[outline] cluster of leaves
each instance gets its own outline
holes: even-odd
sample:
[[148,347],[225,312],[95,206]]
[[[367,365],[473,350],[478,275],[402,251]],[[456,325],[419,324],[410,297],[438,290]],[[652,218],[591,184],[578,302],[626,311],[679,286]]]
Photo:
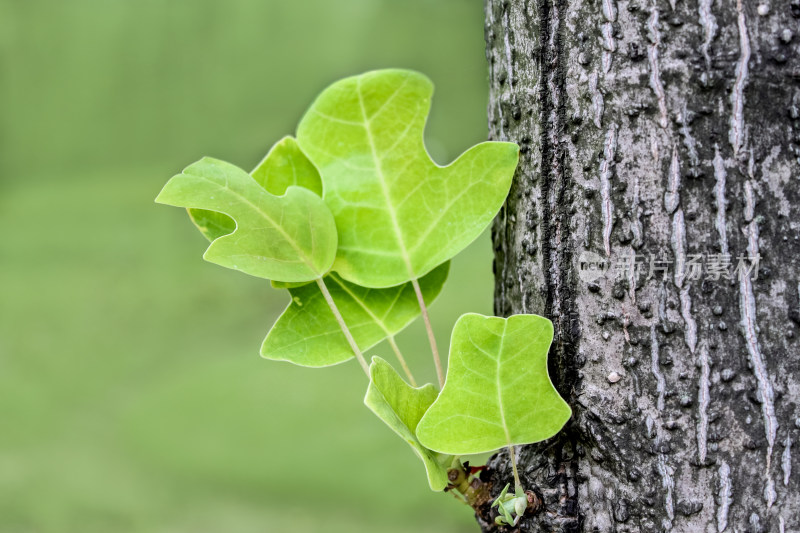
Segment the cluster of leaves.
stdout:
[[[448,485],[447,471],[455,456],[492,451],[502,447],[539,441],[554,435],[570,417],[570,409],[553,387],[547,373],[547,353],[553,334],[551,321],[535,315],[516,315],[506,319],[466,313],[456,322],[451,341],[447,377],[441,392],[432,383],[417,387],[393,337],[427,310],[448,277],[449,261],[484,231],[505,201],[518,159],[518,146],[512,143],[486,142],[474,146],[447,167],[437,166],[424,149],[423,132],[433,90],[431,82],[419,73],[402,70],[383,70],[341,80],[323,91],[300,121],[296,138],[281,139],[251,173],[219,160],[205,157],[168,181],[156,202],[187,208],[191,219],[211,243],[203,256],[206,260],[271,281],[275,287],[289,292],[292,300],[264,340],[261,356],[311,367],[334,365],[357,357],[370,379],[364,403],[413,448],[425,465],[431,489],[441,491]],[[383,340],[389,340],[408,378],[407,383],[389,363],[375,356],[369,365],[361,353]]]

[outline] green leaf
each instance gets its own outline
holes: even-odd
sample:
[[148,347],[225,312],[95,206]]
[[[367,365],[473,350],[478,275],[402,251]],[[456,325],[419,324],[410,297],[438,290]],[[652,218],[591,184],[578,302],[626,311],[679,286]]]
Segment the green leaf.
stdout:
[[242,169],[220,160],[205,158],[189,166],[169,181],[156,199],[160,203],[181,207],[204,209],[224,214],[236,221],[237,227],[233,233],[216,238],[203,255],[206,260],[259,277],[289,282],[311,281],[324,275],[330,268],[334,260],[337,246],[337,237],[334,219],[322,199],[312,192],[300,187],[290,186],[282,197],[270,194]]
[[557,433],[571,416],[571,409],[554,388],[547,372],[547,355],[553,336],[553,325],[548,319],[535,315],[515,315],[506,319],[466,313],[456,322],[451,340],[449,367],[445,385],[439,397],[422,419],[417,429],[418,438],[423,445],[438,452],[461,455],[489,452],[505,446],[533,443],[549,438]]
[[[355,356],[316,283],[289,289],[292,299],[289,305],[273,326],[261,348],[262,356],[269,359],[288,361],[299,365],[315,367],[326,366],[347,361]],[[421,312],[411,283],[383,289],[369,289],[348,282],[332,272],[323,279],[360,349],[367,350],[388,336],[398,333],[414,320]],[[447,277],[450,263],[445,263],[418,281],[426,303],[430,304],[438,295]]]
[[264,158],[251,173],[254,179],[269,192],[276,195],[283,195],[289,186],[299,186],[315,192],[318,196],[322,196],[322,183],[319,173],[316,168],[301,150],[294,138],[286,136],[275,144]]
[[[197,209],[189,208],[187,211],[191,220],[205,238],[212,242],[218,238],[232,233],[236,228],[236,224],[233,219],[224,214],[202,209]],[[287,282],[271,280],[270,282],[272,287],[278,289],[285,289],[302,286],[312,282],[307,281],[301,282]]]
[[[232,233],[236,228],[236,224],[231,218],[224,214],[202,209],[195,209],[189,208],[187,211],[191,220],[205,238],[212,242],[218,238]],[[270,282],[273,288],[280,289],[285,289],[302,286],[312,282],[307,281],[301,282],[286,282],[271,280]]]
[[207,239],[212,242],[219,238],[234,232],[236,228],[236,224],[234,220],[225,214],[209,210],[188,208],[187,211],[191,220],[201,233]]
[[[269,192],[278,196],[285,194],[288,187],[294,185],[306,188],[320,196],[322,195],[322,182],[318,171],[301,150],[293,137],[286,136],[275,144],[268,153],[251,173],[254,179]],[[188,212],[191,220],[205,237],[210,241],[231,233],[235,230],[236,224],[233,219],[221,213],[207,210],[189,208]],[[272,280],[272,285],[276,288],[286,288],[303,285],[308,282],[279,282]]]
[[347,280],[367,287],[389,287],[420,277],[462,250],[488,226],[506,198],[518,159],[518,146],[512,143],[487,142],[474,146],[446,168],[438,166],[425,151],[423,133],[433,90],[431,81],[420,73],[404,70],[380,70],[342,80],[327,88],[317,99],[300,122],[297,132],[298,143],[320,171],[324,187],[324,197],[335,217],[339,234],[339,245],[334,270]]
[[448,484],[447,470],[452,460],[450,456],[442,456],[422,446],[415,435],[417,425],[423,415],[437,397],[437,390],[431,383],[418,388],[411,387],[401,378],[389,363],[377,356],[372,359],[370,367],[370,382],[364,401],[365,405],[372,411],[396,433],[408,443],[424,463],[427,472],[430,488],[435,491],[442,491]]

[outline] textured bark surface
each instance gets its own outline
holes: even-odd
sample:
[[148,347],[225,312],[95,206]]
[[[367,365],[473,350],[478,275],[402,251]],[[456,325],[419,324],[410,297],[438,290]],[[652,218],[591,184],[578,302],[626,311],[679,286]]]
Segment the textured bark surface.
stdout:
[[[549,359],[553,381],[575,410],[566,430],[552,440],[518,450],[525,487],[538,489],[546,508],[520,522],[519,531],[664,531],[687,532],[800,531],[800,405],[800,10],[800,1],[683,0],[486,0],[486,35],[491,84],[489,113],[491,138],[519,142],[523,154],[514,187],[494,227],[497,314],[538,313],[554,320],[556,337]],[[614,263],[631,254],[671,261],[666,277],[643,274],[615,279],[613,271],[590,284],[579,277],[579,260],[584,252],[593,252]],[[734,269],[740,256],[761,255],[758,279],[692,280],[683,264],[695,254],[729,254]],[[507,453],[493,457],[488,473],[496,493],[512,477]],[[509,531],[480,520],[484,531]]]

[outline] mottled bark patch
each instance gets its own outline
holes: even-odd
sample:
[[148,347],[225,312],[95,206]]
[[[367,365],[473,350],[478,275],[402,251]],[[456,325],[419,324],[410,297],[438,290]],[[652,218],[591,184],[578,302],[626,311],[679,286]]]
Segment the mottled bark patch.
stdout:
[[[550,371],[558,388],[575,409],[575,418],[556,439],[521,450],[521,468],[531,489],[541,491],[544,509],[521,522],[520,531],[800,531],[800,494],[794,445],[800,437],[800,340],[800,16],[800,5],[792,2],[730,2],[487,0],[486,35],[491,84],[489,111],[490,138],[520,143],[522,158],[511,194],[494,227],[497,314],[538,313],[553,319],[557,337],[550,355]],[[655,275],[606,276],[588,283],[580,278],[580,257],[590,251],[616,266],[632,255],[669,262],[653,265]],[[732,272],[740,256],[761,255],[758,279],[692,278],[696,258],[718,265],[728,255]],[[486,474],[497,491],[511,478],[506,453],[494,457]],[[491,523],[480,522],[485,531],[497,530]]]

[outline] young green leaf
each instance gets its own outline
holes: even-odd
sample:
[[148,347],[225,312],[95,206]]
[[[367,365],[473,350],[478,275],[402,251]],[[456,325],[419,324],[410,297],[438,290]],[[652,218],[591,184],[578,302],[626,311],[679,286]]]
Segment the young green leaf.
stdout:
[[283,195],[289,186],[296,185],[310,190],[322,197],[322,182],[318,170],[302,151],[293,137],[287,136],[276,143],[264,158],[251,173],[254,179],[269,192],[275,195]]
[[335,223],[330,211],[320,197],[309,190],[291,185],[283,196],[271,195],[247,173],[234,165],[211,158],[205,158],[188,167],[168,182],[157,198],[157,202],[175,206],[208,210],[224,214],[236,221],[237,225],[234,232],[215,239],[204,254],[206,260],[259,277],[289,282],[310,281],[321,277],[329,270],[334,260],[337,246],[337,236]]
[[[252,178],[273,195],[280,196],[284,194],[289,186],[296,185],[310,190],[320,196],[322,195],[322,182],[318,171],[298,146],[296,140],[290,136],[286,136],[276,143],[251,173]],[[191,220],[204,236],[210,241],[231,233],[236,229],[236,223],[229,216],[213,211],[189,208],[188,212]],[[303,285],[308,282],[282,282],[271,280],[273,287],[278,288],[286,288]]]
[[554,334],[551,321],[536,315],[515,315],[506,319],[465,313],[457,322],[452,334],[448,372],[445,385],[439,397],[424,416],[417,428],[417,436],[423,445],[438,452],[460,455],[488,452],[506,446],[537,442],[555,435],[571,416],[571,409],[554,388],[547,372],[547,354]]
[[474,146],[446,168],[438,166],[425,151],[423,133],[433,90],[431,81],[420,73],[404,70],[380,70],[342,80],[327,88],[317,99],[300,122],[297,132],[298,143],[320,171],[324,187],[324,198],[334,214],[339,232],[339,245],[334,270],[347,280],[367,287],[389,287],[420,277],[462,250],[487,227],[505,200],[518,159],[518,146],[512,143],[487,142]]
[[[317,367],[337,364],[351,359],[354,354],[316,284],[310,284],[289,289],[292,299],[289,305],[273,326],[262,345],[261,354],[268,359],[289,361],[299,365]],[[420,309],[411,283],[383,289],[368,289],[345,281],[334,272],[324,278],[332,296],[359,347],[363,350],[370,348],[388,336],[399,333],[420,314]],[[449,266],[449,261],[435,269],[419,281],[427,304],[431,303],[438,295],[447,277]]]
[[234,232],[236,228],[236,224],[234,220],[225,214],[209,210],[188,208],[187,211],[192,222],[206,239],[212,242],[219,238]]
[[447,469],[453,458],[441,455],[422,446],[415,435],[418,422],[437,397],[437,390],[431,383],[419,388],[413,388],[401,378],[389,363],[379,357],[373,357],[370,367],[370,382],[364,401],[365,405],[390,427],[396,433],[408,443],[424,463],[427,472],[430,488],[435,491],[442,491],[448,485]]

